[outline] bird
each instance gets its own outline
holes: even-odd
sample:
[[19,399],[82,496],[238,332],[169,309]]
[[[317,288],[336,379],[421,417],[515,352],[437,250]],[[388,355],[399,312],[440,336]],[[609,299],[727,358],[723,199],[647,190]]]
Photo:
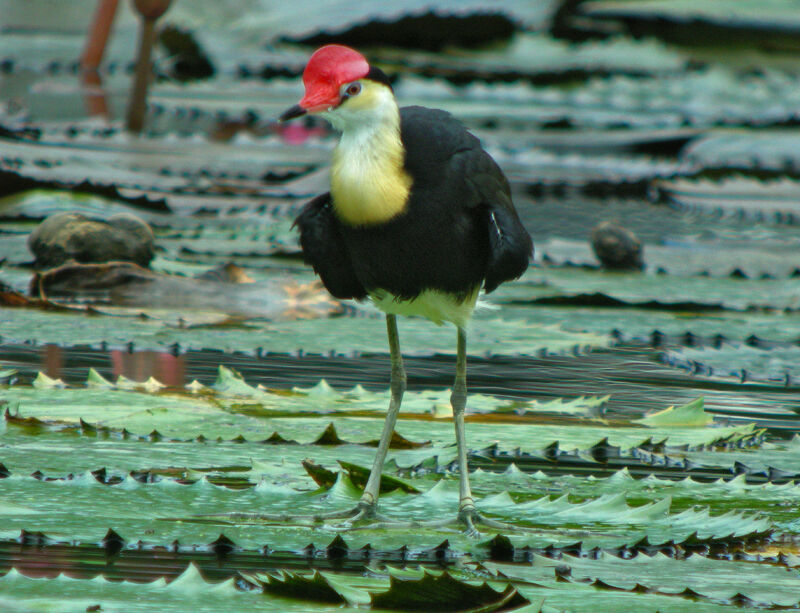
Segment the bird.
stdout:
[[303,70],[304,97],[280,116],[281,122],[308,115],[319,115],[341,134],[332,155],[329,190],[304,204],[295,221],[303,254],[330,294],[339,299],[369,300],[385,314],[390,356],[390,400],[382,435],[365,489],[357,507],[344,513],[353,521],[376,517],[381,474],[407,382],[397,328],[397,316],[421,316],[439,325],[450,323],[456,327],[456,373],[451,395],[459,471],[459,509],[455,520],[477,534],[475,524],[491,522],[477,512],[469,481],[464,416],[467,397],[466,372],[467,326],[481,291],[488,294],[504,282],[521,277],[533,256],[533,243],[514,206],[509,183],[501,169],[473,134],[447,111],[419,106],[398,106],[389,77],[357,51],[344,45],[328,44],[314,51]]

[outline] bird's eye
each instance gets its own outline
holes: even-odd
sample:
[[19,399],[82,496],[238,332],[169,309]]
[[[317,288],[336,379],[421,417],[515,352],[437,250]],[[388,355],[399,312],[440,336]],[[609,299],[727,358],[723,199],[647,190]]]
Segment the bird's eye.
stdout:
[[347,85],[346,92],[347,96],[354,96],[361,92],[361,84],[357,82]]

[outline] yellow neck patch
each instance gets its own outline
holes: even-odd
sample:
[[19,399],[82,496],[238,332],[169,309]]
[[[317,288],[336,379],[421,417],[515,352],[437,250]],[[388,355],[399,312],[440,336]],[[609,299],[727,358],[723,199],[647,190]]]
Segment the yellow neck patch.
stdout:
[[390,90],[379,84],[364,85],[359,95],[345,102],[342,106],[343,115],[354,120],[342,122],[342,136],[333,154],[331,170],[331,192],[334,209],[341,220],[350,225],[361,226],[385,223],[405,211],[412,182],[411,178],[404,170],[404,150],[400,137],[399,111]]

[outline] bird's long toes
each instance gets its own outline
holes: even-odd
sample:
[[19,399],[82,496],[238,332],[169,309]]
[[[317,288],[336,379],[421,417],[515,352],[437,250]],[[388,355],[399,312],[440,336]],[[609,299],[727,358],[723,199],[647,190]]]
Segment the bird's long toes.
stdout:
[[495,520],[480,513],[473,507],[460,509],[458,516],[457,522],[466,527],[466,534],[470,536],[480,536],[480,532],[476,526],[482,526],[494,530],[499,530],[511,532],[526,532],[533,531],[533,529]]
[[374,500],[371,502],[366,502],[362,499],[358,504],[356,508],[358,511],[358,516],[365,518],[376,518],[378,515],[377,508],[377,504]]
[[377,504],[368,504],[360,501],[358,505],[339,511],[334,511],[313,515],[314,521],[318,523],[330,520],[335,520],[339,519],[354,522],[366,518],[373,518],[376,514],[377,508]]
[[382,514],[376,513],[364,513],[353,516],[345,521],[333,524],[326,524],[326,528],[339,532],[343,532],[361,530],[384,529],[406,529],[410,527],[410,522],[394,520]]
[[480,533],[476,527],[476,524],[481,523],[481,517],[473,505],[469,505],[461,508],[458,513],[457,523],[463,525],[466,529],[465,534],[470,537],[476,538],[480,536]]
[[480,522],[480,518],[477,513],[467,515],[462,519],[462,523],[465,524],[465,535],[471,538],[478,538],[482,535],[475,524]]
[[372,510],[356,507],[355,514],[348,518],[342,524],[343,528],[347,529],[368,523],[373,521],[375,514],[374,509],[370,509]]

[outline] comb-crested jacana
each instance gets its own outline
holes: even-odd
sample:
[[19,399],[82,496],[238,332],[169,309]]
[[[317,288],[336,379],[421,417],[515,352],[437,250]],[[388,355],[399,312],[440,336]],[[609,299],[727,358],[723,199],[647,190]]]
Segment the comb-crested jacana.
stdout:
[[391,398],[380,443],[363,496],[351,515],[352,519],[375,516],[382,469],[406,385],[396,322],[397,315],[419,315],[439,324],[451,321],[457,328],[456,375],[451,397],[460,469],[460,499],[458,519],[474,532],[474,523],[488,520],[477,513],[469,482],[464,421],[466,398],[466,328],[481,289],[488,293],[506,281],[517,278],[526,270],[534,247],[514,208],[507,179],[476,137],[447,112],[418,106],[398,107],[389,79],[355,50],[339,45],[326,45],[312,55],[303,73],[305,96],[280,117],[284,121],[308,114],[322,115],[342,135],[333,153],[329,191],[306,203],[296,220],[304,255],[331,294],[339,299],[370,299],[386,316],[391,363]]

